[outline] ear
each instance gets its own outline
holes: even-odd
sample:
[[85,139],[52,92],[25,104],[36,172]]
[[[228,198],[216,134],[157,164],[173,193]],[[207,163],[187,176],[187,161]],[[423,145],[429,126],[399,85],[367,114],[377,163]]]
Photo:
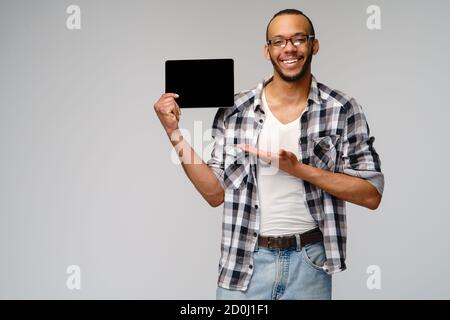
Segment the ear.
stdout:
[[313,46],[313,55],[316,55],[318,53],[319,49],[320,46],[319,41],[318,39],[314,39]]
[[266,43],[264,47],[264,55],[267,60],[270,61],[269,47],[267,43]]

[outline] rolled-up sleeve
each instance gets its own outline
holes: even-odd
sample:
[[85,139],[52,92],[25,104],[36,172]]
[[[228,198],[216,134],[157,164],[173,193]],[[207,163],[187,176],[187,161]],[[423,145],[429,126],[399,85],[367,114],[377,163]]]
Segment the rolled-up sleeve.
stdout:
[[212,127],[212,137],[214,141],[213,148],[211,153],[211,157],[208,161],[207,164],[213,171],[218,180],[221,184],[225,190],[224,181],[224,149],[225,129],[224,120],[225,108],[219,108],[215,116]]
[[376,137],[370,136],[369,126],[361,106],[352,98],[345,106],[346,112],[346,130],[344,130],[343,149],[343,153],[344,173],[364,179],[371,183],[382,196],[384,187],[384,176],[381,170],[381,163],[380,158],[373,145]]

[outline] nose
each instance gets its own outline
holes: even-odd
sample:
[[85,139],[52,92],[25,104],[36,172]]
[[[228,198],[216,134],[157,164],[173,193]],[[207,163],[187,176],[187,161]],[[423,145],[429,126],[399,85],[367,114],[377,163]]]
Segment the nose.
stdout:
[[293,45],[292,39],[288,39],[286,46],[284,47],[284,51],[297,51],[297,47]]

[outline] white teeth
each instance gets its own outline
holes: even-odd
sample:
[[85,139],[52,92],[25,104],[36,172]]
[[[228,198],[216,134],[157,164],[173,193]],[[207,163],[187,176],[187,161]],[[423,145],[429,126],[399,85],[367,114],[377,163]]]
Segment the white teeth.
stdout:
[[290,64],[294,63],[298,61],[298,59],[295,59],[291,60],[284,60],[283,62],[286,64]]

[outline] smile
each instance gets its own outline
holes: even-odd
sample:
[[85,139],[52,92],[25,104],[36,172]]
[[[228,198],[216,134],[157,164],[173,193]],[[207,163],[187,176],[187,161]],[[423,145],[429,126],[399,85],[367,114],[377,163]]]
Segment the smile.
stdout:
[[299,61],[303,60],[303,58],[298,59],[298,58],[294,59],[290,59],[282,60],[282,63],[286,65],[292,65],[298,62]]

